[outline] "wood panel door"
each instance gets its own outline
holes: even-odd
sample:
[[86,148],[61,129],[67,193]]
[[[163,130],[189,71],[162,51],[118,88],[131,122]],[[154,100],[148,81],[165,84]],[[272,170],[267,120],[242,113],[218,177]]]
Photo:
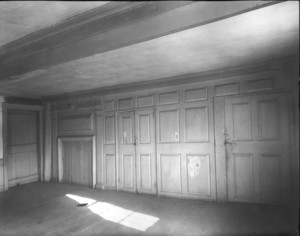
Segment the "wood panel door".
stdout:
[[118,189],[126,191],[136,192],[136,160],[135,155],[136,157],[135,150],[135,120],[134,111],[127,112],[119,112],[118,115]]
[[238,96],[225,98],[225,124],[224,137],[226,149],[227,161],[228,195],[230,201],[265,202],[278,202],[287,201],[290,193],[289,160],[290,156],[289,151],[288,111],[288,108],[285,94],[270,94],[268,95]]
[[135,112],[135,121],[136,127],[135,125],[136,137],[136,149],[137,183],[137,191],[141,193],[145,193],[154,194],[157,192],[156,183],[156,161],[155,142],[155,138],[154,109],[148,109],[146,110],[139,110]]
[[38,137],[37,133],[38,129],[38,119],[37,112],[33,111],[8,110],[7,117],[7,143],[8,147],[7,150],[8,154],[7,161],[7,167],[8,185],[9,187],[14,186],[18,184],[22,184],[37,181],[38,179]]
[[156,167],[155,144],[155,134],[154,113],[153,109],[146,109],[144,110],[120,112],[118,114],[118,189],[126,191],[146,193],[152,194],[156,193]]
[[213,114],[212,103],[209,101],[201,101],[201,102],[181,104],[171,105],[159,107],[157,111],[157,127],[158,145],[157,149],[158,163],[158,191],[159,195],[175,196],[180,197],[208,199],[216,199],[215,174],[214,143],[213,124],[212,120]]
[[63,175],[62,182],[69,183],[82,185],[92,187],[92,141],[88,140],[76,140],[72,140],[62,141],[62,157]]

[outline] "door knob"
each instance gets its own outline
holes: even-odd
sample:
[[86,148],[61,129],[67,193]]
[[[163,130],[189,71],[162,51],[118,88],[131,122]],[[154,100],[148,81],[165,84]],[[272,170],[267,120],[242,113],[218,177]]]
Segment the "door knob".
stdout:
[[138,139],[135,139],[134,144],[135,146],[138,142]]

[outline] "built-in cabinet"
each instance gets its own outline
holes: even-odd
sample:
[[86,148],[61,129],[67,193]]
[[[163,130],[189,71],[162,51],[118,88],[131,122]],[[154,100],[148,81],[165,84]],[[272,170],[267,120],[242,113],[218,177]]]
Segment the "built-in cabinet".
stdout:
[[290,173],[292,158],[290,142],[291,133],[288,123],[290,118],[289,95],[290,85],[288,72],[282,68],[262,72],[248,73],[225,78],[200,81],[195,80],[189,83],[182,82],[167,86],[143,88],[139,90],[109,91],[82,95],[69,99],[50,99],[51,107],[52,153],[52,180],[62,182],[81,184],[98,188],[178,197],[225,201],[268,202],[277,202],[288,201],[291,188],[291,178]]

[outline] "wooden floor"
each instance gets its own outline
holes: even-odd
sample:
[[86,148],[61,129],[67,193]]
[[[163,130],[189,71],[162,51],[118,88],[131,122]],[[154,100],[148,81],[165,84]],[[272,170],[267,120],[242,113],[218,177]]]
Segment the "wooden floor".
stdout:
[[[248,235],[286,235],[291,232],[292,213],[289,207],[231,203],[224,204],[194,200],[186,200],[119,192],[95,190],[74,185],[47,183],[33,183],[12,188],[5,192],[0,193],[0,235],[131,235]],[[82,203],[89,203],[89,205],[80,207],[76,205]]]

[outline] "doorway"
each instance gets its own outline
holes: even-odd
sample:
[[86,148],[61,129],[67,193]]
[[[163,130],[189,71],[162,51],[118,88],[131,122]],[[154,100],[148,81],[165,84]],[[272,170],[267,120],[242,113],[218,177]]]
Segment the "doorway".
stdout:
[[154,109],[144,109],[142,110],[118,112],[117,118],[118,134],[117,138],[118,144],[118,189],[124,191],[144,193],[152,194],[156,194],[157,190],[156,185],[156,166],[155,143],[155,126],[154,122],[155,120],[154,116],[155,114]]

